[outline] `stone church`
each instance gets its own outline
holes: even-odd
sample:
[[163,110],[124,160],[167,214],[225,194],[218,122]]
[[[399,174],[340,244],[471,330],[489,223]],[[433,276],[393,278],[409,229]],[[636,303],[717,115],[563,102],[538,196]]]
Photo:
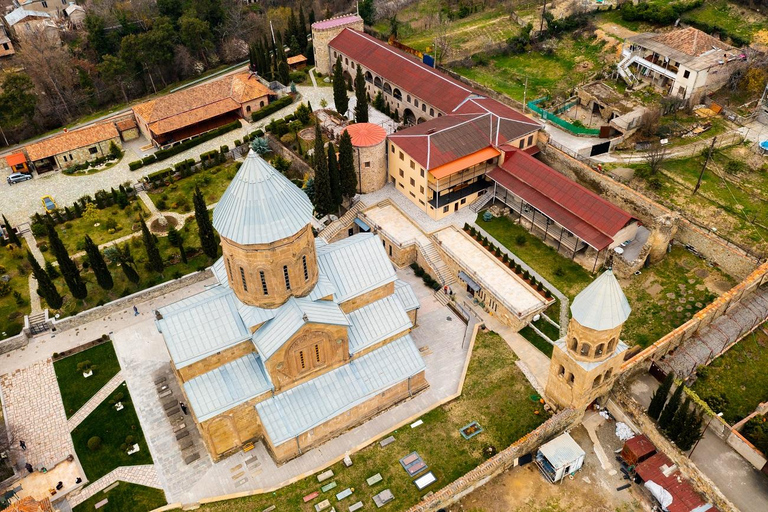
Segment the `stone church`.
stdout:
[[247,444],[262,440],[278,464],[289,460],[427,387],[425,364],[409,333],[416,323],[419,303],[409,284],[399,280],[378,236],[363,233],[329,244],[312,236],[313,206],[303,191],[251,150],[213,212],[213,225],[220,235],[223,255],[212,267],[218,283],[193,296],[156,310],[156,324],[164,339],[179,383],[211,457],[216,460],[238,451]]

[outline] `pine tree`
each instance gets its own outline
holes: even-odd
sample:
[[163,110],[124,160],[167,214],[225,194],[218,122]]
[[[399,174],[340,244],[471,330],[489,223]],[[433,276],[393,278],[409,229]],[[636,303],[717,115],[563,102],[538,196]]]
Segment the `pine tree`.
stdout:
[[355,108],[355,119],[357,123],[364,123],[368,122],[368,100],[366,92],[365,81],[364,77],[362,73],[361,67],[358,67],[355,79],[355,93],[357,102]]
[[315,170],[314,185],[314,203],[316,211],[321,215],[325,215],[334,211],[333,196],[326,155],[322,139],[322,135],[319,124],[315,123],[315,128],[314,165]]
[[154,272],[162,273],[164,266],[154,235],[149,230],[143,218],[140,221],[141,225],[142,239],[148,259],[149,266]]
[[684,385],[681,383],[675,391],[659,417],[658,424],[659,428],[664,431],[667,431],[671,424],[677,411],[680,406]]
[[347,114],[349,101],[347,93],[345,82],[343,74],[341,55],[337,59],[333,69],[333,90],[334,104],[337,112],[343,116]]
[[666,377],[662,384],[657,389],[653,395],[648,410],[648,415],[654,420],[658,420],[663,408],[674,380],[674,373],[670,372]]
[[690,397],[686,397],[681,407],[679,407],[671,423],[667,432],[668,437],[677,445],[681,439],[681,437],[684,433],[684,429],[689,415],[691,401]]
[[201,245],[203,251],[209,258],[213,259],[217,257],[219,248],[216,239],[215,234],[205,201],[202,193],[197,186],[193,195],[193,200],[195,211],[195,217],[198,227],[198,232]]
[[327,150],[328,172],[331,189],[331,194],[335,208],[337,211],[342,202],[342,193],[340,179],[340,175],[335,147],[332,142],[329,142]]
[[184,239],[182,234],[172,226],[169,228],[168,237],[169,243],[173,246],[178,248],[180,252],[181,261],[185,264],[188,262],[185,249],[183,243],[184,243]]
[[4,225],[5,230],[10,242],[20,248],[21,248],[22,244],[17,234],[13,229],[4,214],[2,217]]
[[86,235],[84,240],[85,242],[85,250],[87,254],[90,265],[94,272],[98,285],[105,290],[109,290],[113,288],[114,284],[111,273],[98,247],[92,240],[89,235]]
[[122,271],[128,280],[134,284],[139,282],[140,277],[134,267],[134,260],[130,250],[129,244],[126,242],[122,247],[116,244],[114,246],[117,254],[117,258]]
[[342,196],[351,199],[357,192],[357,177],[354,165],[354,150],[350,134],[345,130],[341,136],[339,147],[339,171]]
[[72,295],[77,299],[85,299],[87,296],[87,288],[80,274],[80,271],[76,264],[70,257],[66,248],[61,241],[55,229],[54,225],[50,222],[45,223],[51,251],[55,256],[59,265],[59,269]]
[[63,303],[63,299],[56,288],[51,278],[43,269],[28,249],[27,251],[27,259],[32,267],[33,275],[37,282],[37,293],[46,303],[51,309],[60,309]]
[[702,425],[703,427],[703,419],[702,414],[695,411],[692,411],[688,416],[679,441],[676,441],[677,446],[683,451],[687,451],[691,449],[696,442],[703,436]]

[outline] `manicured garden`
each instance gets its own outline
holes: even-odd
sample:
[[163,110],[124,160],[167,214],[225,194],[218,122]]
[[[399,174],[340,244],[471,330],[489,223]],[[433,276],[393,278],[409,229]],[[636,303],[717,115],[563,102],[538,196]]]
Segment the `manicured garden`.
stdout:
[[[64,407],[68,418],[74,414],[114,376],[121,370],[112,342],[107,341],[88,349],[61,359],[54,362],[54,367]],[[92,375],[86,378],[82,375],[92,370]]]
[[[101,512],[146,512],[163,506],[167,503],[165,493],[160,489],[120,481],[117,487],[105,492],[99,492],[73,509],[73,512],[91,512],[97,510]],[[96,504],[104,500],[109,500],[106,504],[96,510]]]
[[[421,418],[425,424],[412,429],[408,425],[391,433],[396,440],[382,449],[377,442],[350,457],[354,464],[347,469],[341,462],[331,466],[337,486],[331,491],[322,494],[305,504],[301,497],[321,489],[315,474],[269,494],[203,505],[202,510],[221,511],[262,510],[274,504],[278,510],[312,511],[316,503],[328,498],[339,511],[361,499],[366,509],[373,508],[372,496],[388,488],[396,499],[387,506],[392,510],[403,510],[416,503],[430,490],[436,490],[458,478],[486,459],[484,451],[488,446],[499,452],[541,424],[548,416],[536,398],[535,392],[515,364],[516,356],[500,336],[490,333],[478,333],[462,394],[459,398],[426,414]],[[398,461],[413,451],[417,451],[437,478],[437,483],[420,493]],[[484,431],[468,440],[463,438],[459,430],[474,421],[478,422]],[[337,504],[334,494],[348,487],[356,489],[351,497]],[[379,472],[384,480],[372,486],[366,485],[366,479]]]
[[180,213],[188,213],[193,210],[192,197],[195,187],[199,187],[208,205],[216,203],[221,197],[235,175],[241,163],[227,162],[174,181],[165,181],[153,188],[148,194],[150,198],[158,209],[162,211],[170,211]]
[[[122,466],[152,464],[152,457],[148,448],[127,387],[124,382],[82,422],[71,433],[72,438],[78,458],[89,481],[94,482],[116,468]],[[139,451],[130,455],[126,452],[138,443]],[[120,411],[116,407],[117,402],[123,405]]]
[[0,280],[0,340],[18,334],[22,330],[24,323],[24,315],[30,311],[29,284],[29,277],[30,267],[25,258],[26,248],[26,243],[22,242],[24,248],[20,249],[11,243],[0,247],[0,276],[9,276],[8,281]]

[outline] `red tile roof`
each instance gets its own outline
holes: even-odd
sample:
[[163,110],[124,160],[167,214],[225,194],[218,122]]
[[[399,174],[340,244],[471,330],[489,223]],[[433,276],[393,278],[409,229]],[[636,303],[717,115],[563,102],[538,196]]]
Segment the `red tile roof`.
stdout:
[[29,145],[25,147],[29,160],[33,162],[45,158],[54,156],[59,154],[95,144],[104,141],[119,137],[119,134],[113,123],[102,123],[75,130],[67,130],[43,140]]
[[21,152],[5,156],[8,165],[12,167],[21,164],[26,163],[26,156]]
[[387,133],[383,127],[370,123],[357,123],[349,125],[344,130],[349,133],[354,147],[364,147],[373,146],[382,142],[386,139]]
[[[689,481],[685,479],[678,469],[667,471],[668,477],[664,473],[665,466],[670,469],[674,464],[665,453],[657,453],[636,467],[636,472],[644,482],[652,481],[662,487],[671,494],[673,501],[668,507],[668,512],[691,512],[703,505],[707,504],[695,490]],[[706,512],[717,512],[716,507],[712,507]]]
[[618,232],[634,219],[630,214],[612,204],[523,151],[507,151],[502,167],[497,167],[487,174],[490,178],[514,193],[596,249],[601,250],[609,246]]

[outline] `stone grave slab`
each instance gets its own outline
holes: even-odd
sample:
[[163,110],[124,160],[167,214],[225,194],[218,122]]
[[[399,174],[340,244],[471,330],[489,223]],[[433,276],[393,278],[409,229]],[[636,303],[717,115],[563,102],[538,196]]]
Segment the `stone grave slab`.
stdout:
[[437,480],[431,471],[414,480],[414,483],[420,491],[433,483]]
[[304,504],[312,500],[319,496],[319,492],[317,491],[314,492],[309,494],[303,497]]
[[94,506],[95,509],[98,509],[104,506],[108,503],[108,499],[104,499],[96,503]]
[[188,430],[184,430],[176,434],[176,439],[177,441],[182,439],[190,435],[189,431]]
[[105,488],[102,492],[106,493],[116,488],[120,483],[121,482],[117,481],[110,485]]
[[390,436],[384,439],[385,440],[380,441],[380,447],[384,447],[394,442],[395,440],[394,436]]
[[379,509],[390,502],[394,500],[394,496],[390,489],[386,489],[373,496],[373,500]]
[[366,479],[367,485],[372,486],[382,481],[383,479],[380,473],[378,473]]
[[274,505],[271,506],[263,510],[262,512],[272,512],[276,510],[276,506]]
[[334,471],[329,469],[329,470],[319,474],[317,477],[318,482],[320,483],[333,477],[334,475]]
[[349,512],[355,512],[363,508],[363,503],[362,501],[358,501],[350,506],[349,508]]
[[327,499],[315,505],[315,508],[316,512],[319,512],[328,508],[330,508],[330,501]]
[[186,464],[189,464],[199,459],[200,457],[199,452],[195,452],[184,459]]
[[336,498],[338,502],[352,495],[354,489],[348,488],[336,494]]
[[411,424],[410,426],[412,429],[422,425],[423,424],[423,420],[419,420]]
[[326,492],[336,487],[337,486],[337,482],[334,481],[321,487],[321,491],[324,492]]

